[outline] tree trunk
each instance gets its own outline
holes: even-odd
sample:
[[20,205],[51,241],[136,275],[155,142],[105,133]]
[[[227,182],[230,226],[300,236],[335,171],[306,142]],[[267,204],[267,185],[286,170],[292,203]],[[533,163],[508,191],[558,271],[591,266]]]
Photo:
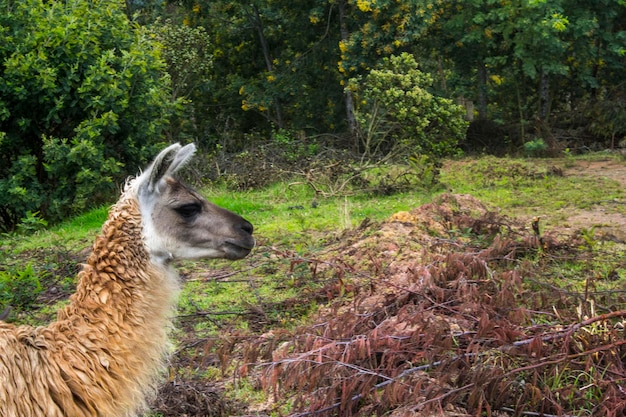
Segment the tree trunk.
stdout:
[[[268,44],[266,39],[264,35],[263,25],[259,11],[257,6],[253,4],[254,18],[254,25],[257,30],[262,50],[266,65],[267,72],[273,72],[272,60],[270,56]],[[279,98],[274,98],[274,106],[276,114],[276,119],[275,121],[279,129],[284,127],[282,108]]]
[[539,117],[541,121],[546,121],[549,114],[550,100],[550,94],[549,75],[542,69],[541,73],[540,86],[540,100]]
[[478,96],[478,119],[483,120],[487,119],[487,106],[488,102],[487,97],[487,69],[483,59],[481,58],[478,63],[478,84],[477,88]]
[[441,56],[437,59],[438,73],[439,71],[440,81],[440,87],[445,95],[447,92],[447,86],[445,74],[443,67],[442,58]]
[[131,1],[129,0],[125,0],[125,6],[127,18],[130,20],[128,21],[132,20],[133,11]]
[[[355,150],[358,150],[359,145],[357,131],[357,126],[354,109],[354,101],[352,92],[347,88],[344,93],[344,101],[346,112],[346,118],[350,134],[355,144]],[[349,38],[349,33],[345,19],[346,19],[346,0],[339,0],[338,4],[339,8],[340,36],[342,41],[347,42]]]

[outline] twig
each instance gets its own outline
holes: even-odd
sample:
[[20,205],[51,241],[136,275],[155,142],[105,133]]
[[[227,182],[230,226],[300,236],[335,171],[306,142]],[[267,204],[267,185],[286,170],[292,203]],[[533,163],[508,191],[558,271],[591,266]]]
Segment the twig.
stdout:
[[412,407],[413,409],[414,410],[421,407],[433,402],[438,402],[450,395],[458,393],[470,388],[474,387],[475,383],[471,383],[466,385],[446,392],[438,396],[421,402]]
[[582,356],[586,356],[603,351],[612,349],[620,346],[626,344],[626,340],[621,340],[607,345],[603,345],[596,348],[573,354],[567,355],[558,355],[557,359],[545,360],[537,363],[514,369],[502,375],[505,377],[513,375],[517,373],[549,365],[557,364],[566,360],[574,359]]
[[[200,281],[200,280],[207,281],[220,281],[226,278],[247,272],[251,271],[264,265],[269,262],[265,261],[250,266],[247,268],[230,272],[215,276],[205,276],[209,274],[196,274],[200,278],[194,278],[186,279],[187,282]],[[247,282],[250,280],[240,280],[239,282]],[[230,282],[235,282],[233,281],[227,281]]]
[[[615,318],[622,317],[626,317],[626,309],[617,311],[592,317],[581,322],[572,324],[567,328],[556,333],[540,337],[543,342],[565,337],[570,335],[581,329],[581,328],[599,321],[606,321]],[[526,339],[512,343],[512,346],[517,347],[532,343],[537,337]],[[501,348],[507,347],[505,346]]]
[[201,317],[205,317],[225,315],[242,315],[247,313],[247,311],[220,311],[212,312],[202,311],[198,311],[193,313],[174,316],[179,319],[183,318],[196,317],[200,316]]
[[[548,417],[575,417],[577,416],[567,414],[559,415],[548,414],[541,412],[537,412],[523,411],[518,414],[521,415],[529,416]],[[508,407],[503,407],[499,409],[501,410],[514,413],[516,412],[516,410]]]

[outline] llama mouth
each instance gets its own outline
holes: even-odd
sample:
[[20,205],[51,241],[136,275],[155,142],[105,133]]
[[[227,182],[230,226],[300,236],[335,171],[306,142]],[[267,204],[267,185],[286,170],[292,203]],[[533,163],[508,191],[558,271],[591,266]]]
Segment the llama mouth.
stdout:
[[238,242],[226,241],[223,247],[224,254],[226,259],[235,260],[241,259],[247,256],[251,251],[255,247],[254,242],[251,244],[247,242]]

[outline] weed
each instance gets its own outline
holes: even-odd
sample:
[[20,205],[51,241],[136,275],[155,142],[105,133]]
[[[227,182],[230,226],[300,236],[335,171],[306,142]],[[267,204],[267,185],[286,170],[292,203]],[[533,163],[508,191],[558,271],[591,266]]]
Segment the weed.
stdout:
[[14,268],[4,271],[0,271],[0,306],[10,306],[21,311],[32,309],[35,302],[38,296],[42,291],[42,285],[33,268],[31,263],[22,269]]
[[542,138],[537,138],[524,143],[524,152],[526,156],[533,157],[537,157],[544,156],[547,149],[547,145]]
[[564,162],[564,167],[567,168],[571,168],[575,166],[575,158],[570,148],[565,148],[563,152]]
[[589,228],[581,228],[580,233],[585,245],[588,250],[593,251],[598,243],[597,239],[595,235],[595,230],[596,228],[597,227],[593,226]]
[[26,217],[22,218],[18,226],[18,232],[22,234],[26,234],[33,233],[40,230],[44,229],[48,226],[48,222],[39,215],[39,211],[34,212],[30,211],[26,211]]

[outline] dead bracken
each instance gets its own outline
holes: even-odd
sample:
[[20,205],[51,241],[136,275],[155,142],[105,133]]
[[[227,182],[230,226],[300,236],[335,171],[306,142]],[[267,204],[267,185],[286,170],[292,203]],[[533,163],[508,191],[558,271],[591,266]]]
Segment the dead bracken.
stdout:
[[290,331],[272,331],[246,344],[242,372],[251,373],[278,402],[285,398],[292,398],[294,415],[393,415],[493,415],[496,411],[510,415],[576,415],[621,416],[626,410],[626,343],[623,324],[626,319],[624,292],[569,294],[537,279],[537,272],[531,272],[529,257],[537,257],[547,265],[555,258],[587,256],[579,235],[560,239],[549,234],[539,236],[529,227],[488,210],[472,196],[445,194],[431,204],[392,216],[388,221],[353,231],[308,262],[313,275],[329,280],[323,291],[329,303],[321,309],[312,324]]

